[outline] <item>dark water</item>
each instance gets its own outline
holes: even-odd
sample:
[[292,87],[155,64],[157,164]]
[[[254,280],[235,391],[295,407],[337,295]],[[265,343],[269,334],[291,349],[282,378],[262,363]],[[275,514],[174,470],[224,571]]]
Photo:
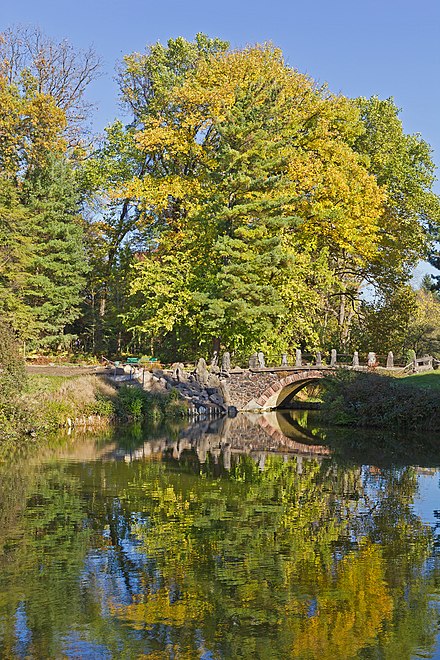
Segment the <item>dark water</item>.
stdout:
[[294,417],[240,418],[223,423],[147,431],[137,427],[99,437],[61,436],[43,446],[2,458],[0,465],[0,658],[161,658],[372,659],[440,658],[440,611],[439,512],[440,442],[433,439],[382,437],[380,433],[334,432],[323,429],[303,411]]

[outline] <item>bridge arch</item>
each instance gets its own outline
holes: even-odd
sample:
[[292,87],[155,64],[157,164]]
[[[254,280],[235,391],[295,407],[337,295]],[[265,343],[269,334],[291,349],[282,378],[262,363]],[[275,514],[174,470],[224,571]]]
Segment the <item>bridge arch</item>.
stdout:
[[263,409],[271,409],[280,407],[283,403],[287,403],[290,400],[302,389],[313,382],[317,382],[324,377],[324,372],[317,370],[312,370],[305,373],[297,373],[286,376],[275,382],[260,395],[256,402],[259,407]]

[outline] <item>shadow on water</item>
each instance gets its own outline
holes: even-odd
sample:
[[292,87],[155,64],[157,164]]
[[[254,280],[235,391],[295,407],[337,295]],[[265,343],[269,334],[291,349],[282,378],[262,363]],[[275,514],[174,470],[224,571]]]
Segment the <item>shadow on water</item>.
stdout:
[[323,428],[314,412],[300,411],[256,416],[243,414],[235,418],[149,428],[136,425],[98,436],[66,435],[0,463],[0,658],[125,658],[280,659],[309,660],[437,657],[440,588],[438,454],[432,464],[414,437],[399,441],[415,460],[404,462],[404,453],[385,453],[381,434]]

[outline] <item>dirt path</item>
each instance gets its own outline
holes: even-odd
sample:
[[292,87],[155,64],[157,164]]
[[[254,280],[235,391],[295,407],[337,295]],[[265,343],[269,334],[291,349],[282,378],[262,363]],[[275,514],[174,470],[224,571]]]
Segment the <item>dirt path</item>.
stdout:
[[91,374],[107,375],[113,371],[111,369],[107,369],[99,365],[90,366],[60,365],[26,365],[26,370],[28,374],[35,374],[53,376],[62,376],[66,377],[73,376],[79,376]]

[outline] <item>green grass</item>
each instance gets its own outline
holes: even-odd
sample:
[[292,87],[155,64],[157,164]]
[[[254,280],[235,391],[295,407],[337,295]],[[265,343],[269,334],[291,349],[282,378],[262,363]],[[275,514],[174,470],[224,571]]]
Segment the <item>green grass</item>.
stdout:
[[440,370],[438,371],[433,371],[424,373],[414,374],[410,376],[407,376],[401,379],[402,384],[406,384],[422,388],[428,388],[438,390],[440,391]]
[[47,375],[33,374],[28,376],[25,391],[25,392],[31,395],[38,394],[45,394],[57,392],[67,379],[65,376],[57,376]]

